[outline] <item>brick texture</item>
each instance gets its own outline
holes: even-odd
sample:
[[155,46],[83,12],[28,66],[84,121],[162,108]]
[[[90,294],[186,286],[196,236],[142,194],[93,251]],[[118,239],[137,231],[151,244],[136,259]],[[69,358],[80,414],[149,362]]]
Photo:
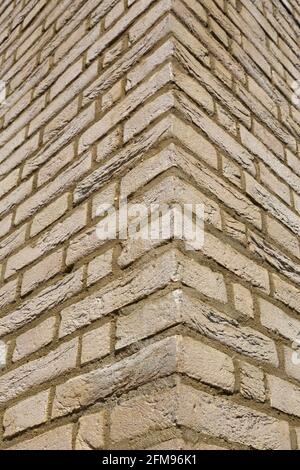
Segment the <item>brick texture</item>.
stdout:
[[[300,449],[300,136],[299,2],[293,0],[91,0],[84,1],[6,0],[0,7],[0,81],[5,85],[0,101],[0,449],[26,450],[161,449],[256,449],[263,450]],[[101,240],[96,231],[106,226],[110,213],[126,197],[131,208],[136,204],[204,204],[204,245],[200,248],[170,237],[165,240],[136,240],[110,236]],[[142,220],[135,215],[128,220],[131,230]]]

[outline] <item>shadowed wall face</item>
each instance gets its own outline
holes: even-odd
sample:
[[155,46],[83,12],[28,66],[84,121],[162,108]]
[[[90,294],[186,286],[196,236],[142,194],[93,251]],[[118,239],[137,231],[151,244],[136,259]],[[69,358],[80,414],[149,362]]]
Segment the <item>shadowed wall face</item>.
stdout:
[[[298,0],[1,0],[0,12],[0,449],[300,449],[300,270],[300,106],[299,39],[300,8]],[[201,245],[180,235],[134,237],[136,226],[143,226],[148,208],[155,207],[173,222],[183,208],[201,207]]]

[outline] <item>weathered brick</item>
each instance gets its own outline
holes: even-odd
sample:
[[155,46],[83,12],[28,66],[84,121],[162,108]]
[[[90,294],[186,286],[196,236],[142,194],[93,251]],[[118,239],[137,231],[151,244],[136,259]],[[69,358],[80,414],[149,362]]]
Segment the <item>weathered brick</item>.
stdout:
[[265,386],[264,381],[264,374],[262,370],[250,364],[242,362],[240,364],[240,389],[241,393],[244,397],[248,399],[252,399],[259,402],[264,402],[266,398]]
[[12,399],[21,395],[32,388],[51,380],[69,371],[75,367],[78,347],[78,339],[75,339],[63,344],[56,349],[52,351],[47,355],[33,361],[27,363],[1,376],[0,381],[2,393],[1,392],[0,403],[2,404]]
[[263,325],[270,330],[281,335],[285,338],[294,341],[297,337],[300,332],[300,322],[296,319],[288,315],[282,310],[273,304],[261,298],[260,297],[259,301],[261,316],[261,321]]
[[109,108],[122,97],[123,87],[122,81],[119,81],[106,93],[103,95],[102,100],[102,107],[103,111],[104,111]]
[[285,304],[291,308],[297,310],[295,311],[300,312],[300,290],[292,285],[283,280],[277,275],[273,275],[274,290],[274,294],[275,298],[281,301]]
[[288,230],[281,224],[271,217],[267,216],[267,229],[270,236],[284,248],[291,253],[300,258],[300,250],[298,241],[296,237],[291,234],[289,230]]
[[267,378],[270,396],[270,402],[272,407],[277,409],[283,412],[300,417],[300,389],[293,384],[274,376],[268,375],[267,374]]
[[14,274],[21,269],[35,261],[40,257],[68,239],[85,226],[87,217],[87,206],[82,206],[77,209],[66,219],[53,226],[53,228],[40,236],[33,245],[27,246],[8,259],[5,276],[7,278]]
[[10,230],[12,225],[12,218],[13,214],[10,214],[5,217],[1,219],[0,224],[0,238],[1,238],[7,234]]
[[47,420],[47,410],[49,398],[49,391],[46,391],[32,397],[28,398],[9,408],[5,412],[3,420],[4,436],[10,436],[24,430],[43,423]]
[[42,231],[65,214],[68,209],[68,205],[69,193],[66,193],[42,210],[36,215],[34,217],[31,226],[30,234],[32,237],[36,235]]
[[227,296],[223,276],[216,272],[212,271],[209,267],[200,265],[196,262],[193,262],[175,251],[171,251],[141,268],[137,268],[130,272],[125,276],[110,283],[98,291],[98,293],[87,297],[82,301],[72,305],[61,312],[62,320],[60,331],[60,336],[64,336],[83,326],[91,323],[92,321],[102,317],[113,311],[123,307],[148,295],[155,291],[164,287],[170,283],[181,280],[185,284],[194,288],[205,295],[216,299],[220,301],[226,302]]
[[16,342],[15,347],[13,354],[13,361],[15,362],[30,354],[37,351],[50,343],[53,340],[55,333],[56,318],[53,316],[48,319],[44,321],[37,326],[20,335],[16,338]]
[[105,414],[101,411],[96,413],[85,415],[79,419],[79,427],[76,439],[75,450],[92,450],[104,448],[105,442]]
[[171,337],[153,344],[144,348],[137,353],[106,367],[94,370],[86,374],[71,379],[64,384],[57,387],[53,407],[53,417],[63,416],[77,409],[81,406],[86,406],[117,391],[121,381],[122,383],[122,390],[129,390],[152,380],[169,374],[175,372],[176,368],[176,348],[177,342],[175,337]]
[[119,123],[123,119],[143,101],[169,82],[171,79],[172,74],[170,65],[167,65],[154,75],[147,81],[138,87],[132,94],[127,96],[121,103],[106,114],[103,118],[87,130],[82,136],[79,143],[79,151],[82,152],[90,145],[105,135],[111,127]]
[[234,366],[231,358],[224,353],[191,338],[184,338],[179,342],[178,361],[178,371],[195,379],[231,392],[233,392],[235,383],[234,372]]
[[16,213],[16,223],[19,223],[23,221],[28,217],[34,214],[38,210],[48,203],[49,203],[56,197],[66,190],[69,186],[73,184],[77,181],[90,169],[91,163],[91,157],[89,154],[85,154],[81,159],[77,161],[70,167],[58,176],[55,180],[50,182],[19,206]]
[[73,295],[79,292],[82,288],[82,277],[83,273],[81,269],[64,277],[63,279],[56,282],[55,284],[45,288],[41,292],[31,299],[29,299],[23,303],[13,312],[0,319],[0,335],[2,336],[18,329],[39,317],[40,314],[52,308],[62,302],[68,299]]
[[95,329],[83,335],[82,341],[82,345],[81,360],[82,364],[104,357],[110,353],[111,345],[111,340],[112,328],[110,323],[108,323],[103,326]]
[[253,299],[250,291],[242,285],[234,283],[232,287],[233,287],[234,302],[236,310],[238,310],[243,316],[247,318],[249,317],[253,318],[254,316],[254,310]]
[[[297,99],[300,10],[295,0],[273,1],[255,0],[87,0],[2,0],[0,11],[0,77],[5,86],[0,107],[0,390],[1,426],[0,449],[86,450],[136,447],[155,450],[289,449],[299,447],[299,352],[300,216],[299,113]],[[105,240],[99,231],[109,223],[108,211],[117,210],[125,197],[131,212],[135,203],[172,205],[178,212],[186,203],[204,206],[202,248],[171,236],[137,241],[132,234],[145,216],[130,217],[127,239],[112,232]]]
[[23,276],[21,290],[21,295],[24,295],[29,292],[36,288],[40,283],[45,282],[53,277],[60,272],[62,268],[63,256],[63,250],[58,250],[58,251],[48,256],[41,261],[33,267],[25,272]]
[[112,272],[112,260],[113,250],[110,250],[103,254],[99,256],[93,260],[88,264],[88,273],[87,284],[90,285],[96,282],[106,276]]
[[73,424],[69,424],[51,430],[47,432],[37,436],[29,440],[26,440],[9,448],[11,450],[68,450],[72,450]]
[[210,395],[187,386],[183,386],[181,393],[182,398],[180,402],[180,407],[178,413],[178,423],[182,425],[190,427],[196,431],[206,434],[220,437],[226,440],[240,443],[256,449],[265,450],[269,449],[278,450],[287,450],[291,449],[288,423],[247,407],[236,404],[220,397]]
[[18,280],[14,280],[12,281],[7,283],[2,287],[0,289],[0,307],[2,308],[12,302],[16,299],[17,292],[17,288]]

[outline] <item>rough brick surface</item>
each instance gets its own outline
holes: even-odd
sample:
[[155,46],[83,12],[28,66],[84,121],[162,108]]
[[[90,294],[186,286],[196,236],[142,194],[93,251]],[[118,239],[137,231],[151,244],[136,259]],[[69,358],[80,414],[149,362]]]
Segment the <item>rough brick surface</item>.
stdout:
[[[300,142],[299,2],[295,0],[52,0],[2,0],[0,12],[0,449],[81,450],[122,448],[215,450],[220,449],[300,449]],[[204,246],[171,237],[147,240],[122,237],[122,220],[106,239],[99,238],[99,228],[104,229],[126,198],[132,212],[137,203],[167,205],[179,210],[184,204],[203,204]],[[143,214],[131,213],[128,221],[131,232],[144,223]]]

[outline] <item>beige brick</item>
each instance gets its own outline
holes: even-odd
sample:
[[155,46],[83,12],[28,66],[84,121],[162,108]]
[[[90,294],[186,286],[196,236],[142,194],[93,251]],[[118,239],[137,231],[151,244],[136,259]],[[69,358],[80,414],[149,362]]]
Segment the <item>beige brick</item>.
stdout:
[[60,78],[52,87],[50,93],[50,99],[52,100],[67,86],[81,73],[83,68],[83,64],[82,59],[79,59],[79,60],[66,70],[66,71]]
[[231,237],[239,242],[244,245],[246,245],[246,225],[241,222],[238,221],[225,212],[223,212],[223,219],[224,231]]
[[254,62],[256,62],[263,71],[269,76],[271,75],[271,68],[267,61],[264,59],[263,55],[259,52],[257,48],[255,48],[244,36],[243,39],[243,47],[246,53],[250,55]]
[[300,332],[299,331],[296,337],[295,337],[293,342],[292,345],[293,349],[290,348],[286,346],[284,346],[284,354],[285,370],[287,374],[287,375],[299,381],[300,379],[300,369],[299,365],[300,365],[299,342],[299,336]]
[[236,185],[236,186],[241,187],[241,171],[239,167],[230,159],[229,159],[224,156],[222,156],[222,161],[223,173],[225,177],[229,179],[229,181]]
[[105,135],[111,127],[119,123],[123,119],[141,103],[171,80],[171,66],[167,65],[162,68],[162,69],[141,85],[131,94],[126,97],[120,104],[111,110],[101,119],[86,131],[82,136],[79,143],[79,151],[82,152],[90,145]]
[[101,205],[105,205],[106,210],[110,207],[114,206],[117,196],[116,197],[117,191],[117,187],[116,183],[111,183],[113,184],[108,184],[108,186],[102,190],[95,196],[93,197],[92,208],[92,216],[93,218],[98,217],[103,215],[103,212],[104,206]]
[[84,36],[85,32],[85,22],[83,22],[78,28],[77,27],[68,38],[64,40],[62,44],[56,49],[54,56],[54,62],[58,62],[73,46],[75,44]]
[[300,257],[300,252],[299,243],[296,237],[292,235],[290,231],[288,230],[281,224],[271,217],[267,216],[267,229],[270,236],[284,248],[289,252],[293,254],[298,257]]
[[262,370],[250,364],[240,362],[240,389],[241,393],[245,398],[253,400],[260,402],[264,402],[266,398],[265,386],[264,381],[264,374]]
[[161,46],[148,56],[142,59],[141,63],[137,64],[135,67],[128,71],[127,75],[126,88],[125,86],[127,92],[138,84],[154,69],[162,63],[172,55],[174,48],[172,39],[169,39]]
[[263,143],[280,158],[284,160],[284,149],[282,143],[270,132],[258,122],[255,119],[254,124],[254,132],[257,137],[262,140]]
[[111,132],[105,137],[101,140],[97,146],[97,161],[100,161],[104,159],[119,148],[121,144],[122,136],[122,132],[118,126],[116,129]]
[[7,212],[11,209],[12,209],[20,203],[30,195],[32,191],[33,185],[33,178],[30,178],[29,180],[22,183],[15,189],[9,194],[4,197],[0,202],[0,214],[1,216]]
[[0,370],[4,369],[6,367],[7,361],[8,349],[9,343],[0,340]]
[[5,174],[13,169],[27,159],[31,153],[34,153],[38,147],[39,135],[37,134],[32,137],[32,138],[28,140],[22,145],[15,150],[11,155],[11,156],[4,160],[0,165],[0,170],[1,174]]
[[270,289],[269,282],[268,272],[248,258],[247,258],[229,245],[222,242],[213,235],[206,233],[204,244],[202,250],[205,255],[213,259],[224,266],[238,276],[249,282],[254,286],[268,293]]
[[[46,143],[48,142],[58,135],[61,130],[68,125],[77,114],[78,110],[78,99],[75,99],[68,105],[55,117],[46,126],[43,133],[43,142]],[[39,117],[36,119],[40,119]],[[33,124],[34,126],[34,121]]]
[[75,450],[92,450],[104,448],[105,442],[105,416],[103,411],[84,416],[79,419],[79,427],[76,440]]
[[125,44],[124,39],[122,39],[119,41],[106,51],[103,57],[103,67],[107,67],[108,66],[119,57],[120,57],[125,48]]
[[27,228],[27,224],[26,224],[14,231],[0,242],[0,260],[1,260],[6,257],[16,249],[22,245],[24,243],[26,235]]
[[68,203],[69,195],[67,192],[44,209],[37,214],[34,218],[32,222],[30,233],[32,237],[36,235],[42,231],[65,214],[68,209]]
[[107,15],[105,19],[105,28],[109,28],[113,22],[115,22],[124,12],[124,2],[123,0],[119,0],[118,2],[111,10]]
[[259,165],[260,169],[260,174],[261,182],[270,189],[288,204],[290,205],[291,203],[291,199],[290,190],[288,186],[282,182],[272,174],[272,173],[265,165],[261,164]]
[[228,46],[228,40],[226,32],[212,19],[211,18],[210,24],[212,31],[222,42],[227,48]]
[[237,128],[235,120],[231,117],[229,113],[227,113],[225,108],[218,104],[217,103],[217,107],[218,119],[221,125],[228,131],[232,134],[235,135],[237,134]]
[[86,225],[87,213],[87,206],[81,206],[74,211],[69,217],[55,225],[54,225],[52,229],[47,231],[38,238],[33,245],[27,246],[16,254],[10,257],[7,263],[5,276],[6,278],[14,274],[21,269],[35,261],[40,257],[68,239]]
[[259,160],[266,164],[275,174],[281,178],[296,191],[299,191],[299,184],[300,180],[298,176],[293,172],[276,157],[273,153],[269,151],[267,147],[261,142],[243,126],[240,126],[241,139],[243,144],[255,155],[257,156]]
[[146,347],[137,353],[106,367],[94,370],[83,375],[75,377],[63,384],[57,387],[53,407],[53,417],[63,416],[76,410],[83,406],[87,406],[113,393],[119,389],[119,384],[122,383],[122,390],[125,391],[135,388],[155,378],[159,378],[174,372],[176,368],[176,348],[177,342],[175,337],[170,337]]
[[61,271],[62,267],[63,257],[63,250],[58,250],[58,251],[48,256],[41,261],[33,267],[25,272],[23,276],[21,290],[21,296],[26,294],[37,287],[40,283],[45,282],[50,279]]
[[154,120],[162,114],[166,112],[171,109],[174,105],[174,101],[173,92],[168,92],[168,93],[161,95],[149,103],[145,105],[130,118],[126,122],[124,126],[124,142],[127,142],[137,134],[141,132],[145,128]]
[[37,386],[53,379],[73,369],[76,365],[76,361],[78,345],[78,339],[75,339],[63,344],[51,352],[47,355],[25,364],[1,376],[0,382],[2,391],[0,399],[1,404],[19,396]]
[[38,436],[34,437],[30,440],[26,440],[20,443],[10,447],[10,450],[52,450],[50,451],[59,450],[72,450],[73,424],[69,424],[64,426],[58,427]]
[[19,174],[20,169],[17,169],[12,172],[0,182],[0,198],[2,197],[13,188],[16,186],[18,180]]
[[297,337],[300,332],[300,321],[288,315],[282,310],[273,304],[265,300],[260,298],[259,301],[261,315],[261,319],[262,325],[274,332],[278,333],[288,340],[294,341]]
[[179,342],[178,363],[178,371],[195,379],[228,391],[229,392],[233,392],[235,383],[234,372],[234,366],[231,358],[220,351],[191,338],[183,338],[183,340]]
[[15,362],[30,354],[31,354],[48,345],[53,339],[55,334],[55,330],[56,320],[54,316],[53,316],[48,319],[44,321],[37,326],[18,336],[16,340],[15,348],[13,354],[13,362]]
[[274,341],[249,327],[239,327],[237,321],[215,309],[179,289],[178,289],[171,293],[158,299],[149,298],[145,303],[139,303],[132,308],[121,309],[125,316],[118,317],[116,334],[117,342],[116,347],[121,348],[171,327],[181,323],[209,338],[225,345],[242,354],[260,361],[269,362],[278,366],[278,358]]
[[118,81],[108,92],[103,95],[102,100],[102,105],[103,111],[109,108],[116,102],[121,98],[123,89],[122,81]]
[[176,393],[171,390],[163,390],[155,393],[138,395],[133,398],[123,401],[115,406],[111,413],[111,438],[113,442],[117,442],[146,434],[152,431],[162,430],[174,426],[174,411],[176,400]]
[[291,308],[297,310],[295,311],[300,312],[300,290],[282,279],[278,275],[273,275],[274,290],[274,294],[275,298],[281,301],[285,304]]
[[[5,103],[0,108],[0,429],[0,449],[49,450],[104,450],[108,448],[166,450],[288,450],[300,444],[300,399],[299,375],[300,299],[300,150],[297,139],[300,132],[300,114],[293,83],[300,79],[297,41],[300,10],[296,0],[273,1],[255,0],[72,0],[2,0],[0,11],[0,77],[5,83]],[[99,232],[108,222],[109,209],[118,212],[121,199],[126,197],[131,211],[136,203],[168,205],[201,204],[204,208],[204,245],[200,248],[177,238],[140,240],[115,236],[113,229],[105,241]],[[143,217],[128,220],[132,231]]]
[[22,222],[28,217],[32,215],[66,190],[71,185],[80,179],[91,167],[91,154],[85,155],[81,159],[76,161],[68,168],[64,172],[60,173],[54,181],[49,182],[46,186],[42,188],[34,194],[18,207],[16,215],[16,223]]
[[254,308],[253,301],[251,293],[248,289],[241,285],[236,283],[232,286],[233,288],[234,302],[236,310],[238,310],[244,317],[249,318],[249,317],[253,318],[254,316]]
[[42,313],[67,300],[82,289],[82,282],[83,270],[79,269],[73,273],[64,276],[64,278],[49,286],[40,291],[35,297],[30,298],[24,302],[14,311],[5,316],[0,318],[0,335],[2,336],[20,328],[34,320]]
[[46,391],[22,401],[5,411],[3,422],[4,432],[4,436],[10,436],[24,430],[43,423],[47,421],[47,412],[49,397],[49,391]]
[[272,407],[281,411],[298,417],[300,416],[300,388],[291,383],[274,376],[268,375],[267,378],[270,396],[270,402]]
[[16,299],[17,291],[18,280],[14,280],[12,281],[7,283],[2,287],[0,289],[0,308],[2,308],[12,302]]
[[13,214],[10,214],[5,217],[1,219],[0,224],[0,238],[1,238],[7,234],[10,230],[12,225],[12,218]]
[[109,354],[111,347],[111,343],[112,327],[110,323],[105,324],[105,325],[91,331],[83,335],[82,342],[82,347],[81,360],[82,364],[98,359],[102,358]]
[[90,285],[96,282],[106,276],[112,272],[112,262],[113,250],[110,250],[105,253],[97,257],[92,261],[88,265],[88,273],[87,284]]
[[180,391],[181,396],[180,407],[178,413],[178,424],[194,429],[195,431],[221,438],[226,440],[240,443],[256,449],[267,450],[267,449],[288,450],[291,448],[288,423],[280,420],[258,411],[242,406],[231,401],[217,396],[212,396],[201,391],[196,390],[191,387],[184,386]]
[[245,173],[246,181],[246,188],[247,194],[251,197],[260,205],[272,215],[289,228],[293,232],[296,234],[300,234],[300,218],[275,196],[274,196],[253,178],[249,175]]
[[226,289],[222,274],[212,271],[209,267],[201,265],[184,257],[175,251],[166,252],[164,255],[141,268],[136,268],[132,272],[128,272],[125,276],[110,283],[98,291],[98,293],[85,298],[84,300],[65,309],[61,312],[62,320],[60,331],[60,336],[64,336],[85,325],[89,324],[93,321],[146,296],[157,290],[165,287],[172,282],[181,280],[184,284],[193,288],[205,295],[225,303],[227,299]]

